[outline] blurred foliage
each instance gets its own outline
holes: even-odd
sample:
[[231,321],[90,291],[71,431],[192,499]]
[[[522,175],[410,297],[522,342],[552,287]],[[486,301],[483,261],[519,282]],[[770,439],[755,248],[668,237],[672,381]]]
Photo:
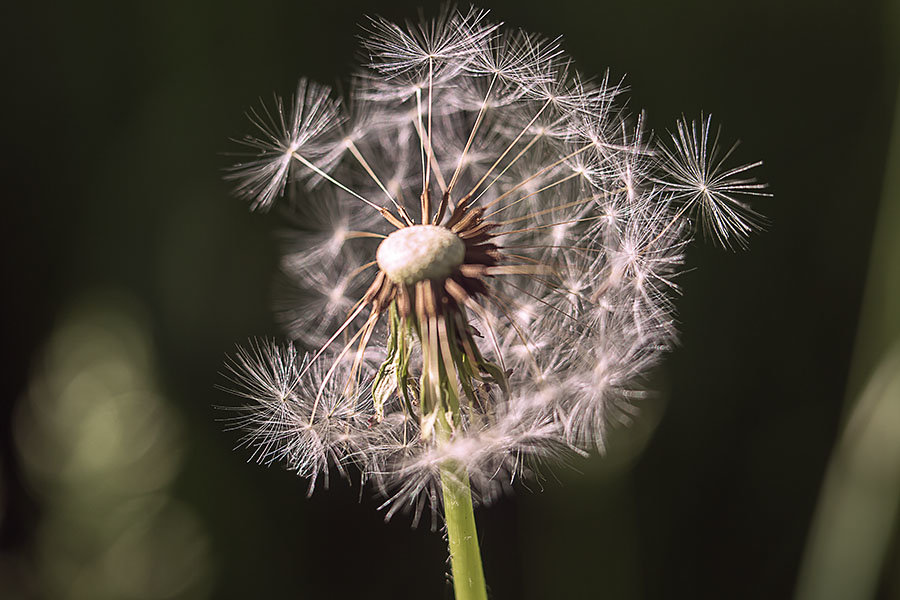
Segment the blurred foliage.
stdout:
[[[304,482],[286,472],[247,464],[212,406],[234,401],[217,390],[223,356],[250,335],[277,335],[269,311],[279,217],[248,214],[220,179],[232,138],[248,130],[244,111],[269,92],[290,93],[299,75],[338,85],[352,73],[359,21],[373,11],[394,19],[415,16],[418,2],[199,1],[195,2],[18,4],[6,8],[0,28],[6,51],[7,214],[0,221],[3,244],[5,377],[2,457],[0,567],[6,597],[13,581],[24,597],[79,597],[81,580],[111,591],[108,597],[317,598],[449,598],[445,543],[425,527],[412,531],[401,516],[386,526],[369,494],[341,483],[306,500]],[[579,462],[478,513],[487,580],[496,599],[541,599],[558,586],[571,598],[788,598],[794,594],[804,546],[827,462],[838,435],[897,88],[896,1],[842,2],[701,0],[615,2],[498,0],[484,3],[510,24],[564,39],[583,72],[628,75],[632,109],[647,108],[649,125],[661,133],[679,116],[711,112],[741,144],[738,158],[766,160],[761,173],[776,196],[757,205],[774,223],[744,254],[724,253],[701,243],[690,248],[679,308],[683,341],[650,384],[659,391],[636,430],[623,430],[606,457]],[[93,289],[117,289],[141,308],[102,304],[73,314],[72,301]],[[873,594],[881,599],[900,595],[896,568],[886,568]],[[886,546],[888,566],[900,563],[895,534]],[[169,579],[154,577],[169,560],[179,565]],[[125,466],[144,459],[154,466],[138,470]],[[71,350],[53,354],[62,339]],[[74,567],[92,575],[77,581]]]
[[885,356],[858,399],[830,464],[801,576],[798,597],[802,600],[820,600],[873,597],[877,589],[879,577],[896,523],[897,510],[900,505],[900,341]]
[[[798,597],[802,600],[857,597],[872,598],[895,529],[900,501],[900,238],[897,234],[900,229],[900,99],[898,95],[881,205],[878,215],[859,331],[851,370],[848,400],[849,415],[829,466],[802,570]],[[868,376],[865,388],[858,391],[856,378]]]
[[[189,598],[203,598],[209,572],[208,541],[195,514],[172,497],[169,488],[180,467],[183,435],[179,416],[158,393],[147,330],[124,302],[110,298],[94,298],[69,309],[51,338],[27,393],[18,406],[13,432],[20,455],[23,474],[43,512],[35,527],[33,552],[21,575],[30,589],[46,598],[77,600]],[[16,586],[7,580],[3,588],[16,596]]]

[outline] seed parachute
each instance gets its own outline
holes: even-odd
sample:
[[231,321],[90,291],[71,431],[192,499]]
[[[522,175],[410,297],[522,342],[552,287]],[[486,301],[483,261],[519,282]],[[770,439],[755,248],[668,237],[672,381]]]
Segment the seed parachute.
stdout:
[[282,462],[310,480],[310,488],[334,475],[359,477],[384,495],[388,514],[410,507],[417,519],[425,505],[440,506],[440,488],[453,476],[470,486],[477,501],[489,501],[540,464],[566,454],[603,449],[608,428],[634,419],[645,376],[675,342],[674,299],[685,246],[698,230],[726,247],[741,247],[764,220],[746,201],[765,192],[747,173],[760,163],[727,167],[733,148],[724,152],[709,118],[681,122],[659,143],[645,130],[643,115],[625,110],[623,84],[607,75],[591,79],[578,72],[556,41],[491,22],[486,11],[445,11],[433,20],[401,25],[377,18],[366,23],[362,47],[369,60],[354,77],[348,97],[340,100],[326,87],[303,79],[289,102],[279,98],[250,112],[254,133],[241,140],[248,154],[228,172],[238,193],[257,209],[277,208],[296,227],[286,234],[282,270],[289,284],[276,310],[294,343],[257,342],[239,351],[229,364],[234,390],[247,400],[232,421],[260,463]]

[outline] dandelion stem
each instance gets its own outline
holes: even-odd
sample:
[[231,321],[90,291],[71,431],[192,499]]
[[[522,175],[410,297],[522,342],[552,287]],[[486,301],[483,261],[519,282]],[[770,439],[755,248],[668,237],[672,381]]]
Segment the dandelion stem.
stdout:
[[[474,515],[470,482],[465,465],[449,457],[439,467],[443,494],[445,519],[456,600],[487,600],[486,588]],[[421,388],[423,393],[424,405],[433,412],[435,437],[438,445],[449,444],[454,431],[459,429],[461,422],[458,393],[458,374],[454,364],[446,322],[441,318],[432,317],[427,320],[420,318],[420,335],[426,367]],[[425,296],[430,288],[420,284],[421,295]]]
[[466,471],[454,461],[447,461],[440,467],[443,492],[445,518],[446,524],[456,600],[486,600],[487,596],[473,509],[469,480]]

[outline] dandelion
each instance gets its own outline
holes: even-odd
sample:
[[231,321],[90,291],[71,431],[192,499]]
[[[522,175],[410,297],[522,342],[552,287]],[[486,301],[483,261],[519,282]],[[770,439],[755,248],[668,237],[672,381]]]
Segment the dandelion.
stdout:
[[[298,293],[286,295],[277,312],[297,344],[260,343],[239,351],[229,367],[236,391],[248,401],[233,422],[260,463],[282,462],[314,484],[332,475],[356,473],[383,496],[387,516],[409,508],[416,522],[427,507],[445,518],[457,599],[486,598],[472,503],[489,502],[542,464],[569,454],[603,450],[608,427],[633,421],[644,377],[676,340],[673,303],[685,248],[698,224],[723,246],[742,246],[764,220],[746,204],[746,197],[765,193],[746,173],[760,163],[727,168],[708,117],[698,123],[679,122],[670,144],[656,144],[645,131],[643,115],[629,115],[619,99],[625,88],[607,75],[597,79],[582,77],[554,40],[502,28],[483,11],[444,10],[436,19],[402,26],[378,18],[369,21],[363,43],[369,62],[355,78],[346,106],[322,86],[302,80],[290,104],[279,99],[250,113],[257,132],[243,141],[251,153],[228,174],[255,209],[280,206],[299,226],[288,234],[282,271]],[[292,202],[279,201],[293,189]]]

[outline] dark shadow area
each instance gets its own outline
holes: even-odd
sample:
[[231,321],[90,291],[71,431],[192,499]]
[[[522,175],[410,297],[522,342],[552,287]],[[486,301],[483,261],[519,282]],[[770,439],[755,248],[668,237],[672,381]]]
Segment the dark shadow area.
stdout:
[[[363,15],[377,13],[396,20],[417,15],[416,2],[201,2],[24,4],[4,10],[5,192],[2,331],[5,344],[0,461],[0,588],[14,590],[10,598],[42,598],[45,577],[90,579],[112,571],[176,598],[451,598],[442,536],[399,515],[387,525],[371,492],[340,481],[306,499],[306,482],[281,469],[250,465],[214,406],[236,402],[221,390],[224,356],[250,337],[280,335],[269,310],[277,261],[277,218],[251,213],[222,180],[233,138],[248,130],[244,112],[262,97],[290,93],[301,74],[341,89],[353,70]],[[740,138],[739,161],[765,160],[759,173],[775,195],[754,205],[773,223],[741,254],[700,243],[691,244],[678,305],[682,342],[653,377],[659,395],[648,405],[645,424],[617,432],[608,457],[581,461],[477,513],[487,578],[494,599],[791,598],[826,463],[838,435],[898,84],[898,61],[888,61],[891,13],[885,3],[757,2],[496,2],[486,3],[497,19],[551,36],[561,35],[582,72],[627,77],[631,110],[646,109],[649,126],[662,136],[682,114],[712,113],[729,139]],[[136,515],[150,516],[151,554],[90,542],[98,561],[91,571],[39,570],[55,548],[85,542],[87,534],[54,541],[48,523],[75,518],[60,498],[93,512],[127,493]],[[90,400],[43,408],[56,419],[36,426],[26,414],[37,383],[84,364],[104,383],[85,397],[117,397],[123,376],[156,399],[132,402],[134,413],[89,415]],[[102,458],[83,457],[84,464],[135,469],[133,488],[107,490],[93,479],[76,479],[81,441],[117,431]],[[162,576],[153,570],[177,548],[187,572]],[[141,444],[161,463],[109,462]],[[72,435],[72,442],[52,451],[21,437]],[[46,474],[58,468],[68,486],[89,486],[84,496],[47,484]],[[96,332],[95,345],[70,345],[59,331]],[[888,573],[879,597],[898,598],[900,581]],[[97,597],[72,584],[71,598]],[[148,434],[162,419],[173,433]],[[32,464],[43,464],[40,478],[28,474]],[[160,470],[153,487],[139,483]],[[895,541],[888,562],[900,561]],[[23,444],[38,453],[23,459]]]

